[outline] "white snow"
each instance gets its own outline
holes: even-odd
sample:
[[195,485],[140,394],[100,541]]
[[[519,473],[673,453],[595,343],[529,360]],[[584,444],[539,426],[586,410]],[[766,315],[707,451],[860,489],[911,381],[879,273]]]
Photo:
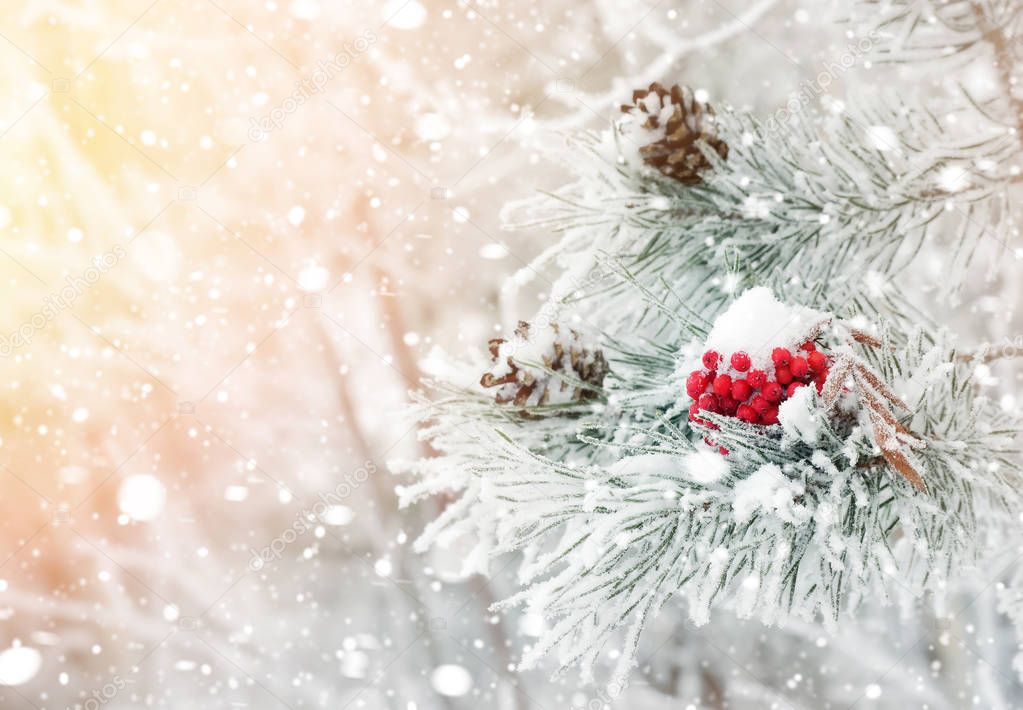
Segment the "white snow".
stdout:
[[333,526],[343,526],[349,524],[354,518],[354,513],[352,509],[346,506],[338,504],[329,506],[321,515],[321,519],[325,524]]
[[471,689],[473,684],[472,676],[463,666],[454,664],[444,664],[435,668],[431,674],[431,684],[436,692],[447,697],[458,697],[466,695]]
[[806,386],[797,389],[794,395],[780,404],[778,414],[778,419],[783,429],[784,436],[791,440],[800,440],[809,445],[815,444],[818,438],[822,421],[822,417],[817,405],[817,396],[813,387]]
[[765,219],[770,216],[772,205],[772,201],[763,197],[752,195],[748,195],[743,202],[743,213],[746,218],[751,219]]
[[696,483],[705,484],[716,482],[725,477],[731,468],[725,458],[715,451],[704,449],[690,453],[681,459],[674,455],[663,453],[650,453],[626,457],[612,464],[608,470],[613,475],[646,475],[660,477],[669,477],[681,474]]
[[389,26],[404,30],[412,30],[418,28],[424,24],[427,18],[427,9],[417,0],[391,0],[384,5],[382,14]]
[[816,334],[830,318],[828,314],[805,307],[786,305],[777,300],[768,288],[758,287],[747,290],[722,314],[718,317],[705,343],[706,350],[715,350],[725,358],[736,352],[743,351],[750,355],[753,369],[771,369],[771,353],[774,347],[795,347]]
[[224,494],[224,498],[226,501],[237,502],[243,502],[248,498],[249,490],[247,486],[239,485],[229,485],[225,487]]
[[734,490],[733,511],[737,522],[747,522],[757,511],[770,512],[784,522],[796,525],[804,523],[811,514],[805,506],[794,500],[805,493],[803,483],[787,478],[776,464],[766,464],[753,473],[750,477],[736,483]]
[[303,291],[312,292],[322,291],[327,285],[329,278],[329,271],[323,266],[316,264],[310,264],[301,270],[298,279],[299,286]]
[[341,659],[341,675],[348,678],[365,678],[369,664],[369,656],[365,653],[355,648],[345,650]]
[[295,205],[288,210],[287,219],[291,225],[296,227],[299,226],[304,222],[306,214],[305,208],[299,205]]
[[290,13],[296,18],[301,20],[310,21],[317,19],[320,14],[320,7],[319,3],[308,0],[293,0],[289,7]]
[[119,509],[125,514],[138,521],[150,521],[155,519],[162,513],[166,500],[166,490],[162,482],[154,476],[147,474],[128,476],[120,485],[117,497]]
[[16,686],[29,682],[38,672],[41,665],[41,654],[35,649],[30,647],[14,646],[3,651],[0,655],[0,686]]
[[867,139],[869,144],[876,149],[883,152],[894,151],[898,151],[900,142],[896,133],[893,129],[887,126],[877,125],[873,125],[865,129]]
[[417,119],[415,126],[415,132],[422,139],[426,141],[439,141],[448,137],[452,131],[452,127],[451,123],[446,116],[436,113],[425,113]]
[[489,260],[497,260],[502,259],[508,255],[508,250],[506,246],[500,243],[495,242],[481,246],[478,252],[481,258]]
[[949,166],[942,169],[938,175],[937,181],[941,189],[947,192],[952,193],[961,191],[969,187],[971,183],[970,174],[960,166]]
[[393,571],[393,565],[389,557],[385,556],[375,561],[374,566],[374,570],[377,575],[381,577],[389,577]]
[[626,457],[616,462],[608,468],[611,473],[617,475],[668,475],[678,471],[680,467],[678,459],[674,455],[657,453],[650,453]]
[[686,475],[696,483],[705,484],[718,482],[728,474],[730,467],[724,456],[715,451],[707,450],[700,450],[687,455],[684,460],[684,467]]
[[549,326],[543,327],[531,325],[528,331],[528,337],[524,338],[517,334],[510,340],[502,344],[499,359],[507,354],[512,356],[517,360],[530,363],[543,363],[545,355],[549,357],[554,350],[554,343],[560,340],[563,346],[570,345],[560,332]]

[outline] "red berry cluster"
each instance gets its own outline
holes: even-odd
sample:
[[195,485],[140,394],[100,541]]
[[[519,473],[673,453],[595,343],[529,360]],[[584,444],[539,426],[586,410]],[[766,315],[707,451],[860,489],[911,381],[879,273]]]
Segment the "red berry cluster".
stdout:
[[704,368],[692,371],[686,381],[686,391],[694,401],[690,407],[689,420],[705,425],[710,424],[698,416],[702,410],[735,417],[748,423],[771,425],[778,423],[778,408],[780,403],[793,396],[798,388],[813,383],[821,390],[828,375],[828,357],[817,349],[814,341],[806,341],[794,356],[788,348],[778,347],[772,350],[773,374],[759,369],[751,370],[751,359],[746,352],[734,352],[729,359],[731,375],[722,357],[716,351],[707,351],[702,358]]

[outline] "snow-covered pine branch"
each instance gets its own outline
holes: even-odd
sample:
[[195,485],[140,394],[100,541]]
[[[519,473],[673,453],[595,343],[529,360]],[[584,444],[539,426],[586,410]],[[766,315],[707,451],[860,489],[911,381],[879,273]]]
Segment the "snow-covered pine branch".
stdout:
[[852,5],[849,18],[859,35],[878,38],[868,57],[873,61],[904,64],[912,62],[925,63],[950,59],[964,63],[987,51],[987,46],[995,32],[1011,37],[1019,32],[1023,18],[1023,7],[1011,0],[860,0]]
[[[919,332],[895,339],[886,332],[866,346],[827,313],[781,305],[764,289],[750,290],[719,318],[704,342],[692,343],[688,331],[675,331],[677,359],[653,357],[637,368],[611,354],[612,372],[602,401],[585,417],[485,418],[459,407],[429,409],[431,444],[443,455],[412,466],[424,481],[401,492],[405,503],[445,488],[462,496],[424,535],[421,545],[470,531],[480,544],[467,559],[480,571],[487,556],[521,551],[523,591],[500,606],[523,603],[553,625],[523,659],[523,668],[554,652],[563,667],[578,665],[589,678],[595,658],[618,629],[625,629],[624,645],[613,683],[625,682],[643,624],[675,595],[685,598],[693,622],[702,623],[717,604],[773,624],[789,618],[836,620],[867,596],[885,598],[892,590],[942,593],[951,577],[976,561],[987,539],[1012,523],[1019,481],[1011,454],[1013,422],[994,428],[998,413],[974,393],[966,366],[947,345]],[[901,431],[912,432],[912,445],[888,441],[876,428],[869,398],[877,398],[873,386],[838,380],[837,412],[829,412],[820,393],[807,386],[777,409],[781,427],[751,424],[723,413],[701,412],[690,426],[678,398],[703,346],[735,350],[745,342],[755,370],[771,360],[770,339],[788,346],[816,337],[832,365],[847,359],[883,381],[875,386],[902,404],[894,415]],[[924,480],[924,495],[891,464],[886,450],[901,452]],[[507,406],[492,401],[493,410],[507,413]]]
[[985,62],[993,70],[985,79],[975,83],[980,95],[969,97],[975,106],[988,117],[1014,131],[1018,140],[1023,139],[1023,99],[1016,88],[1023,52],[1019,40],[1023,30],[1023,6],[1012,0],[861,0],[852,6],[848,19],[858,36],[870,38],[870,42],[864,53],[864,59],[871,62],[897,64],[901,67],[925,67],[932,71],[936,63],[946,67],[954,64],[984,68]]
[[[485,572],[496,555],[521,554],[520,592],[497,606],[525,605],[550,624],[519,665],[526,669],[550,653],[588,678],[607,643],[622,642],[612,686],[626,683],[642,630],[671,598],[683,599],[691,620],[702,624],[716,606],[769,623],[822,619],[829,625],[867,599],[945,594],[951,582],[981,560],[991,541],[1018,537],[1020,473],[1013,445],[1018,425],[980,394],[968,360],[958,357],[948,336],[903,298],[899,281],[927,240],[940,240],[950,252],[945,287],[954,289],[985,235],[995,238],[1018,174],[1007,168],[1020,156],[1019,136],[964,96],[960,105],[934,108],[912,100],[865,101],[821,115],[802,110],[764,120],[728,109],[713,111],[688,89],[655,85],[637,92],[609,131],[570,137],[565,161],[579,177],[561,190],[513,205],[505,212],[509,223],[552,230],[559,240],[511,281],[515,287],[552,265],[560,271],[540,312],[507,342],[498,341],[418,404],[423,434],[438,456],[397,466],[418,480],[398,490],[404,505],[441,492],[455,499],[417,542],[419,549],[470,534],[478,544],[465,558],[466,570]],[[483,373],[478,385],[465,372]]]
[[[767,120],[727,110],[717,112],[716,130],[728,147],[727,161],[703,147],[715,168],[702,184],[689,188],[647,167],[638,149],[649,136],[627,119],[608,131],[570,137],[564,162],[578,172],[578,179],[557,192],[510,204],[503,214],[511,227],[545,228],[562,235],[559,241],[515,277],[521,284],[552,263],[563,270],[552,289],[555,298],[575,299],[621,287],[617,281],[590,277],[609,256],[620,260],[648,287],[661,290],[661,283],[690,283],[698,269],[722,299],[757,283],[777,289],[803,285],[800,301],[821,301],[834,310],[873,284],[875,294],[898,287],[889,281],[907,266],[933,231],[945,236],[950,272],[961,273],[984,236],[998,239],[997,226],[1007,213],[1007,192],[1020,177],[1007,170],[1020,145],[1004,126],[996,124],[966,104],[957,111],[956,132],[923,107],[893,100],[886,105],[865,100],[841,113],[820,117],[801,110],[785,122],[780,115]],[[632,316],[630,301],[604,298],[607,307],[589,320],[613,326]]]

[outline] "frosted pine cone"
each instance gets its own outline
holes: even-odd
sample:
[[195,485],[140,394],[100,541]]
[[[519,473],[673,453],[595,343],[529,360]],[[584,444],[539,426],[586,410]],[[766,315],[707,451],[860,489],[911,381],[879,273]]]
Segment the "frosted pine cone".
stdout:
[[656,81],[646,90],[633,91],[633,105],[621,105],[622,112],[633,116],[644,129],[660,137],[642,146],[640,152],[646,163],[658,169],[662,174],[674,178],[686,185],[696,185],[702,181],[700,173],[710,167],[710,162],[697,145],[697,141],[702,140],[723,159],[728,156],[728,145],[717,136],[715,114],[710,106],[696,100],[691,89],[674,84],[669,91]]
[[[511,403],[518,407],[568,403],[595,398],[609,369],[601,350],[584,347],[579,334],[573,330],[563,331],[557,324],[541,329],[532,329],[529,323],[520,321],[511,341],[499,338],[490,340],[488,346],[495,365],[481,377],[480,384],[485,388],[498,387],[494,399],[499,403]],[[546,370],[565,373],[565,378],[556,377]],[[543,363],[545,369],[523,363]]]

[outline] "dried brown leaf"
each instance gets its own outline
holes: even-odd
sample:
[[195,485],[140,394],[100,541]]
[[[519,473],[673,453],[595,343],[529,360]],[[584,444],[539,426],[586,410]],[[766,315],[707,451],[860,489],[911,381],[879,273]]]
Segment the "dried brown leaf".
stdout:
[[892,451],[886,450],[882,448],[882,454],[889,465],[899,473],[917,490],[921,492],[927,492],[926,486],[922,477],[909,461],[907,457],[900,451],[896,450]]
[[851,370],[851,362],[845,357],[839,356],[831,368],[821,392],[821,397],[826,411],[831,409],[837,402],[843,390],[845,382]]
[[853,328],[855,329],[850,329],[850,333],[855,341],[873,347],[879,347],[883,344],[878,338],[863,331]]
[[855,363],[854,377],[863,381],[858,383],[863,390],[862,382],[866,382],[871,387],[893,404],[903,409],[908,409],[908,407],[878,376],[863,363]]

